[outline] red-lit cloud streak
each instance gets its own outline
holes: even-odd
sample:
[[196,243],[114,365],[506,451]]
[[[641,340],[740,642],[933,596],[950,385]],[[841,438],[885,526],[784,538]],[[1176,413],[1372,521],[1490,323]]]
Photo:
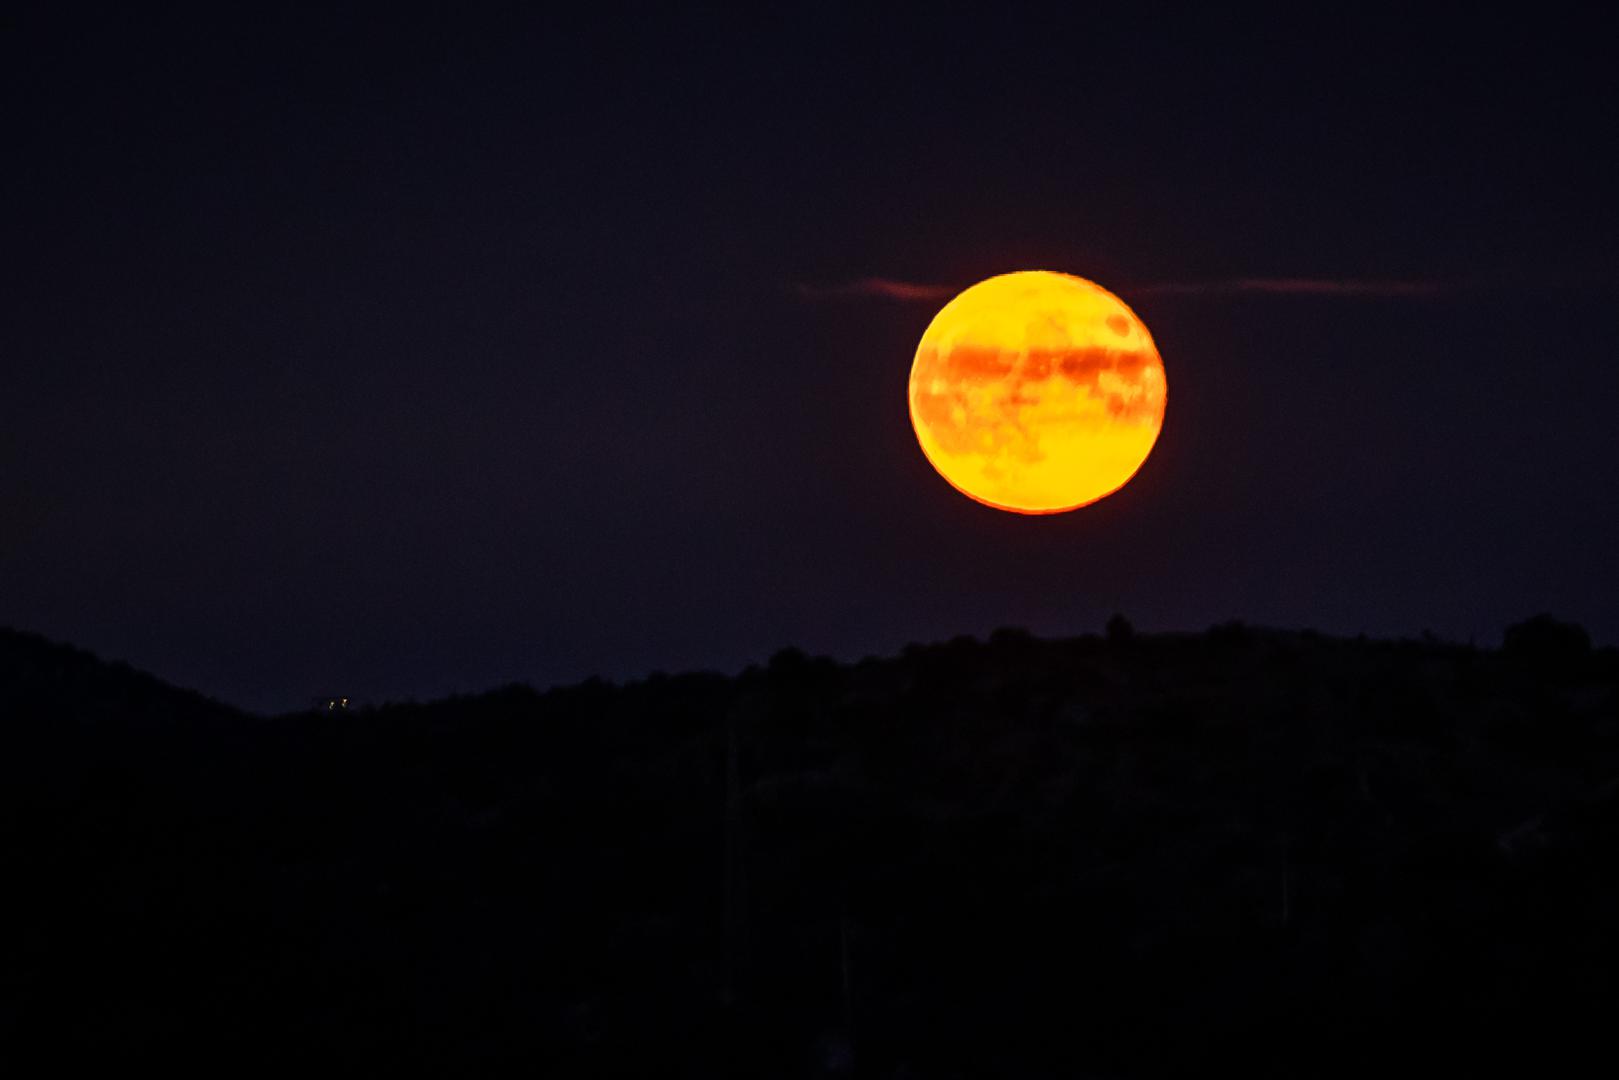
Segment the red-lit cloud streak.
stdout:
[[946,300],[961,291],[961,287],[911,282],[881,277],[869,277],[838,285],[820,286],[801,284],[796,287],[797,294],[808,299],[861,298],[873,298],[909,302]]
[[1292,296],[1363,297],[1371,298],[1439,296],[1468,291],[1468,287],[1457,282],[1421,280],[1334,279],[1295,278],[1241,278],[1221,281],[1148,283],[1127,290],[1136,295],[1204,295],[1259,294]]
[[[1473,285],[1456,281],[1304,278],[1239,278],[1223,280],[1180,282],[1153,282],[1121,288],[1121,293],[1131,296],[1257,295],[1360,298],[1438,297],[1476,291]],[[961,287],[870,276],[839,285],[819,286],[800,284],[796,293],[807,299],[868,298],[902,302],[936,302],[956,295]]]

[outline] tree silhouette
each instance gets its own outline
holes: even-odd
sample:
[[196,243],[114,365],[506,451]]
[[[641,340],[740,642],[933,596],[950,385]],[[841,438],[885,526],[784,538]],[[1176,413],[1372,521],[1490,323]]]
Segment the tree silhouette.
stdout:
[[1503,652],[1511,658],[1543,669],[1568,670],[1591,654],[1591,643],[1587,630],[1575,623],[1559,621],[1550,614],[1542,613],[1508,627],[1503,635]]
[[1133,639],[1135,631],[1130,621],[1121,613],[1115,613],[1107,621],[1105,628],[1106,636],[1110,643],[1117,645],[1126,643]]

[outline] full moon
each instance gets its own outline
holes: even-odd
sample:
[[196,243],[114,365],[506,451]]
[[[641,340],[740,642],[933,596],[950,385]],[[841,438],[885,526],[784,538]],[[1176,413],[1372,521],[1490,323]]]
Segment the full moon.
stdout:
[[909,377],[910,416],[922,450],[935,469],[962,494],[997,509],[1026,514],[1060,513],[1093,503],[1124,486],[1141,467],[1159,437],[1168,389],[1161,357],[1145,325],[1119,298],[1089,280],[1049,270],[1001,274],[973,285],[949,301],[930,322],[918,346]]

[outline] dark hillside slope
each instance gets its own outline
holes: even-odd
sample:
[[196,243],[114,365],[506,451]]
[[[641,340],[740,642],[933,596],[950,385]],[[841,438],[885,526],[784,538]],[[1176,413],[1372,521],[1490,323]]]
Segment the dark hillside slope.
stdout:
[[120,663],[106,663],[87,652],[34,635],[0,628],[0,783],[14,804],[70,803],[80,796],[80,787],[92,777],[147,772],[156,761],[172,754],[184,758],[204,748],[212,738],[242,733],[249,720],[245,714]]
[[107,663],[82,650],[49,641],[40,636],[0,627],[0,706],[9,722],[62,721],[81,728],[93,726],[99,721],[126,724],[164,725],[217,718],[235,711],[191,691],[179,689],[121,663]]
[[[0,693],[14,778],[49,758],[48,775],[7,789],[8,889],[22,909],[6,923],[3,1042],[49,1048],[56,1060],[201,1061],[230,1070],[269,1062],[462,1075],[498,1067],[542,1068],[549,1075],[982,1077],[1207,1075],[1226,1067],[1283,1077],[1468,1069],[1517,1063],[1553,1074],[1608,1039],[1619,977],[1619,662],[1549,621],[1522,628],[1503,651],[1221,627],[1204,634],[1039,640],[1011,630],[845,666],[790,650],[734,679],[698,674],[536,692],[520,687],[420,706],[254,719],[16,636],[0,639]],[[76,732],[71,743],[19,737],[18,728]]]

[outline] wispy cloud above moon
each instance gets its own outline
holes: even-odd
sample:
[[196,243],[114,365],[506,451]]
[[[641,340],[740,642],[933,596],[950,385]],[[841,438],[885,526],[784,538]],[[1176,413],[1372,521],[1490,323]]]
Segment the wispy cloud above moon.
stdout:
[[[1477,286],[1457,281],[1413,279],[1293,278],[1242,278],[1189,281],[1148,282],[1119,288],[1124,296],[1196,296],[1251,295],[1362,298],[1408,298],[1439,297],[1477,291]],[[808,300],[860,299],[867,298],[901,302],[936,302],[955,296],[964,286],[916,282],[884,277],[869,277],[833,285],[797,284],[795,293]]]
[[795,291],[803,298],[814,300],[849,298],[874,298],[905,302],[935,301],[947,299],[961,291],[961,287],[913,282],[889,278],[869,277],[845,283],[825,286],[798,284]]
[[1314,278],[1240,278],[1236,279],[1193,282],[1156,282],[1135,286],[1128,291],[1141,295],[1205,295],[1260,294],[1286,296],[1365,297],[1370,298],[1439,296],[1466,291],[1468,287],[1458,282],[1430,280],[1344,279]]

